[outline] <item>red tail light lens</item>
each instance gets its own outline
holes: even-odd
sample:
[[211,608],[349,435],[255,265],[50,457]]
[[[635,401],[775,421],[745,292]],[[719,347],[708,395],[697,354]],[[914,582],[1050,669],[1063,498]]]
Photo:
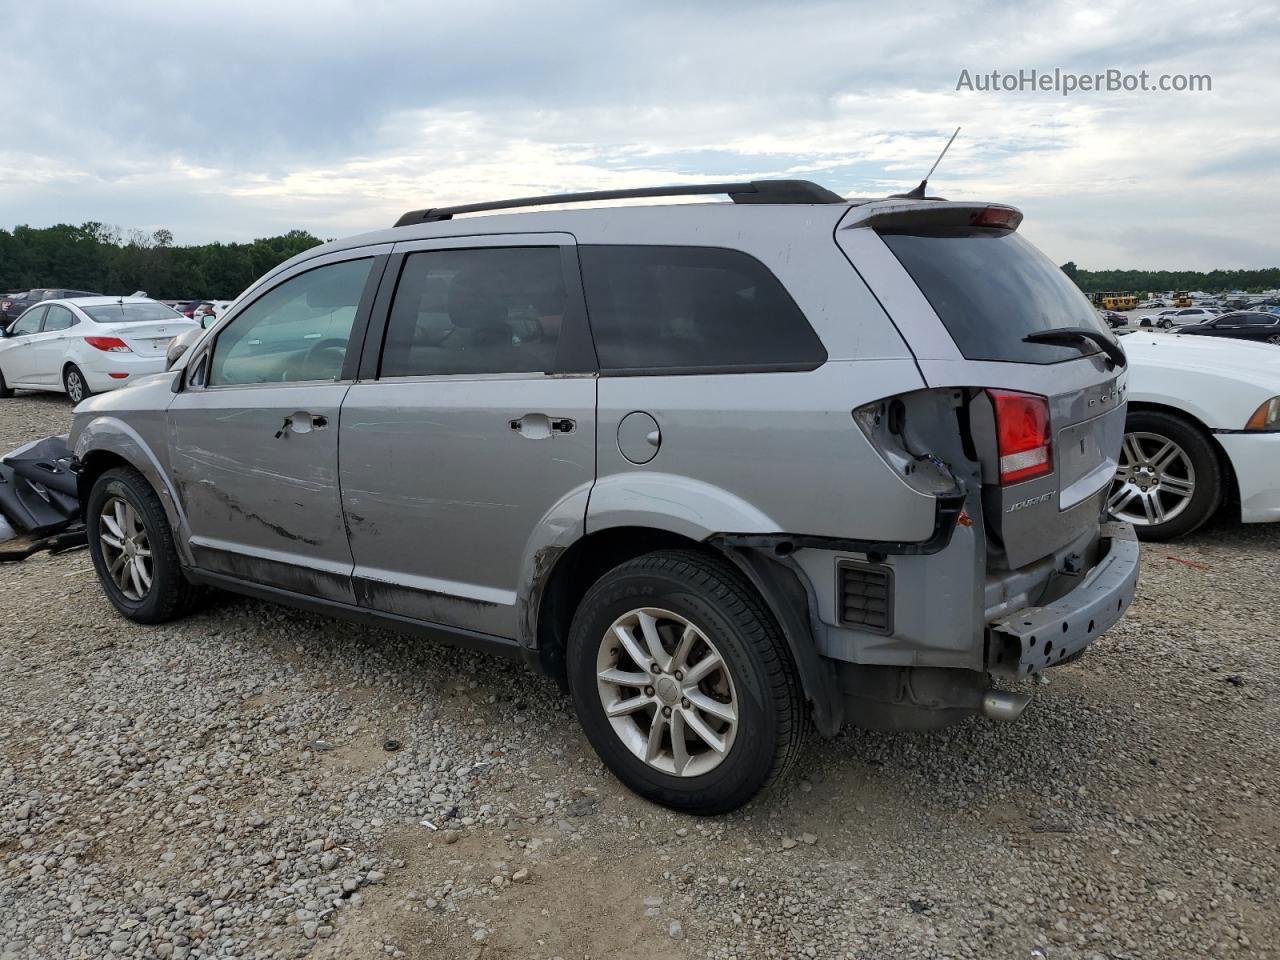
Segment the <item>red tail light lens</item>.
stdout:
[[1021,222],[1022,214],[1013,208],[997,206],[991,206],[983,209],[975,216],[972,222],[973,226],[1015,230]]
[[104,337],[93,336],[84,338],[85,342],[97,349],[106,352],[122,353],[131,351],[127,344],[122,340],[116,337]]
[[995,412],[1001,485],[1009,485],[1049,474],[1053,470],[1048,400],[1045,396],[990,389],[987,393],[991,400]]

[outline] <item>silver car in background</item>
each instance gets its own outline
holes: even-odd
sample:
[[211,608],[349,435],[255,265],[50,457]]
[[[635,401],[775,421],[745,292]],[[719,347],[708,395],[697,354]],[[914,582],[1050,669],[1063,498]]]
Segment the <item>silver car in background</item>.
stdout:
[[[79,406],[71,430],[93,559],[106,594],[126,618],[157,624],[187,610],[195,585],[210,585],[519,658],[565,685],[592,745],[623,783],[653,801],[704,814],[739,806],[788,768],[810,726],[829,736],[845,725],[924,730],[975,715],[1014,719],[1028,698],[991,686],[992,675],[1019,679],[1074,659],[1121,616],[1135,593],[1138,548],[1131,526],[1103,520],[1125,426],[1126,357],[1072,282],[1016,232],[1022,215],[1009,206],[908,198],[850,201],[804,180],[759,182],[549,197],[408,212],[394,228],[310,249],[259,280],[161,376]],[[560,201],[725,193],[735,202],[558,210]],[[549,210],[465,218],[462,214],[541,206]]]

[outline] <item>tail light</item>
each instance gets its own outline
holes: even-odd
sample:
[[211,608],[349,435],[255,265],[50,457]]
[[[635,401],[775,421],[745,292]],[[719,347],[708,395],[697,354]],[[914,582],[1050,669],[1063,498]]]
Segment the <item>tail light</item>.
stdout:
[[115,337],[90,336],[84,338],[85,342],[96,349],[106,352],[122,353],[131,351],[128,345],[122,339]]
[[972,226],[1016,230],[1022,219],[1022,214],[1013,208],[1000,206],[989,206],[980,211],[972,220]]
[[987,391],[995,412],[1001,486],[1008,485],[1047,475],[1053,470],[1048,400],[1044,396],[992,389]]

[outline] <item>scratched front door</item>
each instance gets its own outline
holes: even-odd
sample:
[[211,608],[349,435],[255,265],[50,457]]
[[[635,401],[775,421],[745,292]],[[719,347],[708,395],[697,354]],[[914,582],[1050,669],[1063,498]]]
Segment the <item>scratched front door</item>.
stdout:
[[169,410],[173,475],[190,530],[193,556],[199,568],[327,599],[355,602],[350,579],[352,558],[343,522],[337,472],[337,442],[340,405],[349,384],[275,384],[178,395]]
[[384,260],[358,249],[306,261],[274,278],[194,348],[180,390],[167,411],[173,474],[190,533],[191,551],[198,568],[316,597],[353,603],[352,559],[343,518],[338,479],[338,429],[341,406],[355,372],[356,352],[346,349],[368,314]]

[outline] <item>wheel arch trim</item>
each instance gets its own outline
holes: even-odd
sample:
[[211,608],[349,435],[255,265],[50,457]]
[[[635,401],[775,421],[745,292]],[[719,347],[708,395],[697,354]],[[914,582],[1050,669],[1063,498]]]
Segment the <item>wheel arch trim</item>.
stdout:
[[[139,471],[157,493],[171,528],[180,558],[185,567],[193,565],[189,541],[189,527],[179,499],[158,457],[137,431],[121,419],[114,417],[97,417],[84,426],[76,436],[73,453],[80,465],[91,465],[96,457],[106,454],[123,461]],[[82,477],[80,488],[82,513],[87,503],[89,491],[86,485],[87,477]]]

